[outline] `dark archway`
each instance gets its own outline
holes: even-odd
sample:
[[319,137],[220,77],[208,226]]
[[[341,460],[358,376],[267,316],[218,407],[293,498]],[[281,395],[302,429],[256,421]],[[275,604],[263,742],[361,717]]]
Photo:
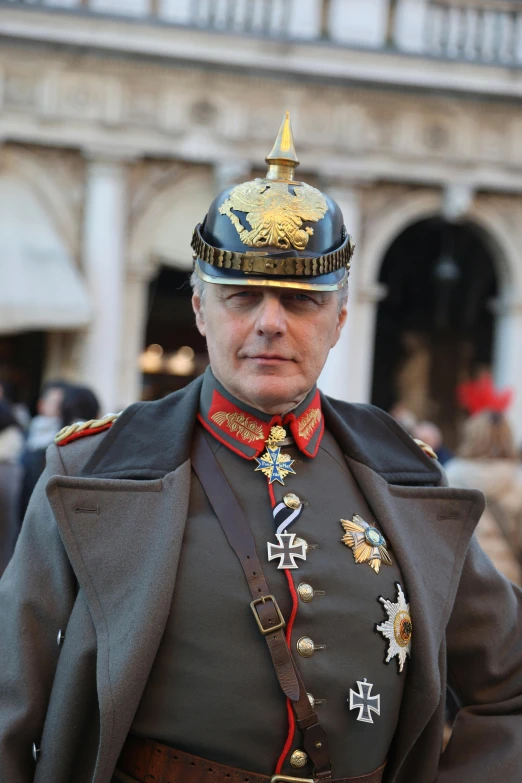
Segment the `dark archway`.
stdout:
[[143,399],[157,399],[186,385],[204,370],[208,362],[205,341],[196,328],[191,302],[190,274],[164,265],[149,286],[148,319],[146,333],[146,346],[150,348],[148,357],[142,357]]
[[493,349],[494,317],[490,304],[497,294],[498,284],[493,257],[480,230],[471,223],[449,224],[439,217],[416,222],[398,236],[388,250],[383,260],[379,281],[386,286],[387,294],[378,307],[372,393],[372,402],[386,410],[401,402],[419,417],[432,419],[442,428],[447,445],[455,445],[459,414],[455,397],[455,386],[484,366],[491,367]]
[[15,403],[22,403],[27,406],[32,414],[36,413],[36,404],[41,386],[46,356],[46,333],[33,331],[10,335],[0,335],[0,380],[6,383]]

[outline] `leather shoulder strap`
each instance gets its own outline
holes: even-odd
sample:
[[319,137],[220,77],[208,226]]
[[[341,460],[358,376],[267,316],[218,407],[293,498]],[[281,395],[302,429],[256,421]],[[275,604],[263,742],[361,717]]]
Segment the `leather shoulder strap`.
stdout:
[[265,637],[280,686],[291,702],[304,737],[304,747],[315,767],[315,776],[318,781],[331,780],[331,766],[327,735],[311,705],[303,682],[285,638],[284,629],[285,623],[274,596],[270,593],[255,547],[254,538],[247,520],[235,495],[201,430],[198,426],[194,434],[192,454],[192,467],[198,477],[231,546],[241,563],[252,597],[251,608],[261,633]]

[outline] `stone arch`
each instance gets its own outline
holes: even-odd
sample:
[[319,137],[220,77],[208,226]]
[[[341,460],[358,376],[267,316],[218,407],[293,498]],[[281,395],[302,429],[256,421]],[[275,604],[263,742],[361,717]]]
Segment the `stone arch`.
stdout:
[[18,180],[28,188],[36,199],[47,216],[50,224],[66,247],[78,267],[79,265],[78,238],[80,234],[78,219],[70,194],[72,183],[71,178],[67,176],[55,165],[49,166],[44,157],[31,150],[24,150],[10,146],[6,146],[0,155],[0,175],[8,175]]
[[[500,386],[509,386],[515,389],[515,402],[510,414],[519,438],[522,438],[522,370],[519,359],[520,342],[522,338],[522,254],[521,250],[522,234],[503,198],[478,194],[460,221],[475,229],[490,253],[496,274],[498,289],[496,300],[490,303],[494,314],[494,336],[492,365],[496,383]],[[378,300],[383,296],[383,290],[378,281],[383,260],[393,241],[412,224],[440,214],[442,206],[442,192],[433,190],[425,193],[413,192],[394,202],[371,220],[362,251],[358,308],[360,312],[359,321],[368,324],[364,332],[364,346],[359,348],[360,355],[371,356],[372,361],[360,362],[364,380],[359,382],[365,394],[364,399],[369,400],[370,395],[375,337],[375,330]]]
[[149,283],[157,274],[162,264],[189,271],[192,264],[190,241],[193,229],[198,222],[202,221],[215,192],[214,171],[197,167],[195,171],[181,172],[177,169],[158,191],[151,190],[148,199],[146,194],[142,201],[146,206],[131,226],[128,248],[128,261],[125,291],[124,333],[126,337],[123,347],[123,378],[122,387],[126,403],[139,398],[141,389],[139,375],[136,368],[137,358],[143,349],[147,323],[147,307]]
[[378,282],[380,270],[385,254],[395,238],[399,235],[410,225],[421,220],[432,216],[440,211],[441,203],[440,193],[434,191],[422,193],[413,192],[396,201],[371,220],[365,234],[358,263],[360,267],[360,288],[361,292],[374,289]]
[[[362,291],[366,289],[373,290],[377,284],[382,263],[388,249],[394,240],[398,236],[409,226],[424,219],[440,214],[441,210],[441,193],[437,191],[422,193],[411,193],[398,200],[371,221],[371,229],[365,237],[361,257],[359,261],[361,268],[360,282]],[[514,233],[508,221],[489,203],[479,197],[465,214],[465,219],[480,231],[484,242],[492,249],[501,288],[503,292],[516,290],[522,300],[522,266],[520,262],[519,239]]]
[[522,302],[522,269],[520,249],[520,236],[516,236],[509,221],[496,209],[495,204],[479,198],[470,209],[466,216],[473,225],[481,232],[483,241],[491,248],[497,274],[499,279],[500,295],[504,297],[514,293]]
[[[415,190],[402,196],[374,215],[369,215],[356,255],[349,305],[349,322],[342,348],[350,357],[350,380],[347,388],[332,390],[335,395],[353,401],[368,402],[371,394],[377,306],[385,292],[379,282],[380,270],[387,251],[394,240],[409,226],[419,221],[440,214],[442,206],[442,194],[440,190],[421,191]],[[513,417],[522,420],[522,370],[515,370],[521,364],[517,358],[517,343],[522,337],[522,254],[520,248],[522,237],[518,236],[516,226],[503,212],[494,199],[478,196],[464,217],[478,229],[493,251],[499,283],[499,296],[494,357],[494,371],[497,383],[514,386],[517,392]],[[522,425],[518,424],[521,435]]]
[[[156,194],[152,198],[132,229],[130,237],[129,257],[130,269],[135,273],[141,272],[148,281],[155,275],[160,262],[183,269],[189,270],[192,262],[192,252],[190,248],[190,239],[194,226],[203,219],[210,203],[215,194],[214,173],[209,169],[186,174],[171,181]],[[169,255],[169,243],[172,247]]]

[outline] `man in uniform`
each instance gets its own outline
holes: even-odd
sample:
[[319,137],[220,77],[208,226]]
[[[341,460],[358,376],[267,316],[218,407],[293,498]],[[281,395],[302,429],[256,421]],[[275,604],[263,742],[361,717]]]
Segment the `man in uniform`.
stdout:
[[[370,406],[345,404],[320,395],[315,384],[331,347],[336,343],[346,317],[347,279],[353,248],[337,205],[318,190],[294,179],[297,162],[287,116],[268,160],[268,175],[221,193],[194,234],[194,306],[198,327],[207,339],[211,368],[185,389],[154,403],[136,403],[118,416],[67,427],[48,451],[46,471],[33,497],[14,558],[0,584],[0,778],[3,783],[284,783],[381,783],[512,783],[522,780],[522,656],[520,592],[496,572],[471,536],[484,506],[479,492],[446,488],[438,464],[383,412]],[[441,756],[447,689],[460,705],[449,745]]]

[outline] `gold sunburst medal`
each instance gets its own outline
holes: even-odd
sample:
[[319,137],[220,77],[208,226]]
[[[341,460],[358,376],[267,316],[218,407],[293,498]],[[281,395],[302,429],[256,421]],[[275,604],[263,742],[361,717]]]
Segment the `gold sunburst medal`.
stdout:
[[354,557],[356,563],[367,563],[378,574],[381,564],[392,565],[392,561],[388,553],[386,541],[378,529],[370,525],[363,519],[359,515],[355,514],[351,520],[340,520],[346,534],[341,539],[344,544],[352,549]]

